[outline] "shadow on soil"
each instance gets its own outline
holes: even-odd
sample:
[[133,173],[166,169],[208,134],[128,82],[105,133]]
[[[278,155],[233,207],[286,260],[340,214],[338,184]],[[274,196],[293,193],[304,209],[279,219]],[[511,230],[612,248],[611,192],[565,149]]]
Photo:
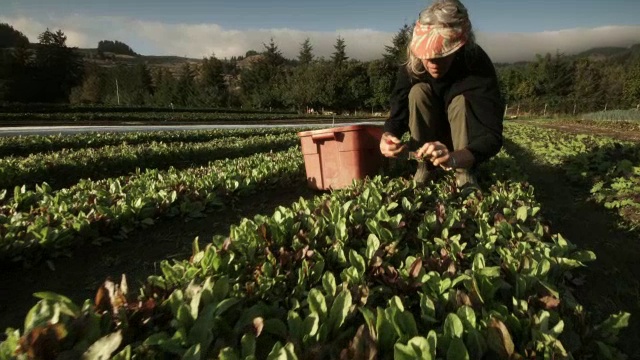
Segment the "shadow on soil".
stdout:
[[[593,251],[598,258],[576,274],[585,276],[585,284],[575,289],[576,299],[592,313],[594,322],[598,323],[611,314],[622,311],[631,312],[630,325],[621,333],[619,347],[632,358],[640,358],[640,350],[635,344],[640,337],[640,268],[637,264],[640,253],[640,237],[637,232],[621,230],[618,225],[621,220],[614,210],[609,210],[589,200],[590,186],[570,183],[563,168],[550,166],[537,163],[535,157],[524,148],[505,138],[505,149],[521,161],[521,165],[527,174],[529,183],[534,186],[537,200],[541,203],[543,216],[551,222],[551,228],[554,233],[558,233],[581,248]],[[580,157],[589,156],[583,153]]]
[[0,282],[0,330],[9,327],[20,328],[29,309],[39,301],[31,294],[41,291],[49,291],[65,295],[79,305],[86,299],[93,299],[97,288],[108,277],[119,281],[122,274],[126,274],[129,287],[134,290],[151,275],[160,273],[159,265],[162,260],[169,259],[181,260],[190,257],[193,240],[198,236],[201,248],[215,235],[228,235],[230,225],[239,223],[242,218],[253,218],[256,214],[271,215],[279,205],[288,206],[302,197],[307,199],[322,193],[309,189],[302,181],[285,187],[267,187],[251,195],[238,199],[224,208],[213,212],[207,213],[206,217],[193,219],[186,222],[184,218],[162,219],[154,226],[134,232],[126,240],[116,241],[100,246],[87,245],[74,252],[72,257],[55,259],[50,264],[44,263],[29,269],[18,268],[3,270]]

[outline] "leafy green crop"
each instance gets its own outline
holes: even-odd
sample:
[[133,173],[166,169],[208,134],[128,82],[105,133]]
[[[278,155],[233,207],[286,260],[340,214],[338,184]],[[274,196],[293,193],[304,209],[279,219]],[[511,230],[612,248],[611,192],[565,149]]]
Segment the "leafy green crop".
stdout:
[[278,151],[287,149],[299,143],[298,137],[292,133],[276,135],[258,135],[246,138],[222,137],[206,142],[187,143],[177,142],[169,143],[155,142],[132,145],[125,143],[119,145],[107,146],[96,149],[90,148],[73,151],[62,150],[57,152],[33,154],[25,158],[6,157],[0,160],[0,189],[11,189],[16,186],[24,186],[31,188],[40,183],[45,182],[54,189],[71,186],[81,179],[99,179],[123,175],[133,172],[137,169],[165,169],[171,166],[182,168],[206,164],[213,160],[245,156],[264,151]]
[[24,186],[15,188],[12,198],[5,190],[0,193],[0,262],[19,261],[31,261],[43,256],[55,256],[63,254],[80,241],[98,241],[110,236],[123,237],[137,227],[152,225],[161,216],[200,216],[206,209],[223,204],[226,198],[250,193],[258,186],[267,186],[272,183],[285,183],[299,180],[304,170],[298,148],[294,147],[287,151],[279,153],[261,153],[245,158],[215,161],[204,167],[179,170],[171,168],[167,171],[149,170],[125,176],[97,181],[83,180],[71,188],[54,191],[45,183],[36,186],[35,191],[27,190]]
[[35,135],[0,137],[0,156],[4,157],[11,156],[17,157],[26,156],[37,153],[54,152],[64,150],[75,150],[93,148],[99,148],[105,146],[116,146],[125,144],[134,145],[156,143],[189,143],[208,142],[213,140],[227,137],[242,138],[264,135],[278,135],[290,133],[297,131],[308,130],[308,128],[293,129],[289,128],[269,128],[255,129],[244,129],[230,130],[226,129],[216,130],[159,131],[127,133],[108,132],[100,133],[65,135]]
[[400,178],[388,180],[378,177],[370,181],[359,182],[347,189],[278,208],[272,216],[257,216],[232,227],[228,237],[218,236],[203,250],[196,241],[190,260],[161,263],[162,276],[151,276],[137,295],[129,290],[124,278],[119,285],[107,280],[93,299],[80,306],[57,294],[37,294],[43,299],[27,314],[23,331],[8,329],[0,353],[20,358],[51,354],[68,357],[99,356],[121,359],[172,357],[186,358],[255,359],[395,358],[399,359],[562,358],[622,358],[613,344],[630,316],[622,312],[595,326],[564,284],[565,275],[595,258],[593,253],[581,250],[542,225],[532,188],[523,183],[498,182],[487,191],[463,198],[450,178],[424,188]]
[[634,143],[615,140],[611,138],[586,135],[576,135],[538,127],[518,124],[505,127],[509,138],[527,151],[535,155],[537,161],[554,166],[561,167],[570,181],[585,184],[592,189],[593,199],[607,208],[616,209],[629,226],[635,227],[640,225],[640,195],[640,146]]

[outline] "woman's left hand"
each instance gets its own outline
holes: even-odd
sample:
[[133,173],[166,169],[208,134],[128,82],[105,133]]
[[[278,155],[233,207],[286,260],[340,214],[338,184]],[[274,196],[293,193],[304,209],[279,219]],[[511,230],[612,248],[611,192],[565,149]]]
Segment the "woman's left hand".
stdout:
[[443,166],[447,164],[450,158],[450,153],[448,149],[445,145],[440,142],[436,141],[437,142],[430,142],[426,143],[416,151],[416,157],[425,159],[431,161],[434,166]]

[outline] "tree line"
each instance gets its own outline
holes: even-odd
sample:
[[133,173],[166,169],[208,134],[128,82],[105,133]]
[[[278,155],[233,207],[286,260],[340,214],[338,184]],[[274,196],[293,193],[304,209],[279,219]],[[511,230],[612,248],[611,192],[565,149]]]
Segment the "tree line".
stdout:
[[[5,24],[0,24],[0,61],[0,102],[30,103],[34,102],[167,107],[240,107],[249,109],[294,110],[301,112],[328,110],[340,112],[365,111],[386,111],[398,68],[406,59],[406,48],[411,32],[410,26],[405,24],[398,30],[380,58],[372,61],[359,61],[348,57],[348,45],[341,36],[336,39],[333,52],[329,58],[317,57],[308,38],[302,43],[295,59],[286,59],[272,38],[260,51],[250,50],[243,56],[221,59],[211,56],[196,63],[184,62],[177,71],[165,66],[151,66],[141,59],[132,65],[101,66],[91,61],[84,61],[79,52],[66,45],[66,37],[62,31],[53,32],[48,29],[38,37],[39,43],[30,46],[24,35]],[[560,53],[540,55],[533,62],[514,64],[496,64],[503,96],[512,112],[516,105],[521,113],[540,111],[542,106],[564,113],[593,111],[605,108],[634,108],[640,100],[640,51],[632,51],[626,56],[596,60],[585,57],[570,57]],[[117,41],[100,41],[99,51],[131,55],[138,55],[127,45]]]

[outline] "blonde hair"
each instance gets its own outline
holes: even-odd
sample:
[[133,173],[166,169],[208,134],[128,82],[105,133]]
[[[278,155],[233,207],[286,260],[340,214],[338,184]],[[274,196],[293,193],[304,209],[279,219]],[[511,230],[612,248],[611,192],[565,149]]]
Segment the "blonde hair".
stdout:
[[[467,55],[476,48],[475,36],[468,16],[468,12],[465,6],[458,0],[435,0],[430,6],[420,12],[418,22],[422,25],[444,25],[454,27],[459,26],[464,23],[468,23],[468,32],[467,41],[463,49]],[[408,73],[414,77],[418,77],[426,72],[421,59],[417,58],[410,49],[412,34],[407,44],[407,61],[403,64],[406,66]]]

